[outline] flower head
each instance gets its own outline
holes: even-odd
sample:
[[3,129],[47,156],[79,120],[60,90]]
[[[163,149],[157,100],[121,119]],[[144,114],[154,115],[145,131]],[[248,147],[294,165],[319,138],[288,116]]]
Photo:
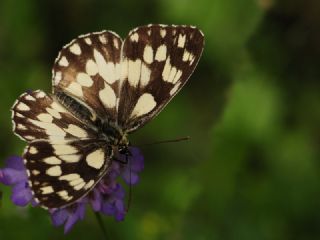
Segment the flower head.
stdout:
[[[100,212],[106,215],[112,216],[118,221],[123,220],[126,214],[125,199],[125,192],[123,187],[117,181],[119,177],[123,178],[125,183],[133,185],[137,183],[139,178],[138,173],[144,168],[144,159],[139,150],[139,149],[130,147],[130,151],[132,155],[128,160],[127,164],[122,163],[122,160],[125,160],[125,156],[121,155],[119,157],[119,161],[113,161],[111,165],[110,170],[100,181],[91,192],[71,205],[63,208],[55,209],[49,209],[53,225],[57,226],[64,225],[65,234],[69,231],[78,220],[84,219],[86,205],[90,205],[95,212]],[[0,169],[0,182],[4,184],[12,187],[12,192],[11,199],[14,204],[18,206],[25,206],[29,203],[31,203],[33,207],[37,205],[33,198],[31,190],[28,184],[28,179],[22,157],[15,156],[7,159],[5,168]]]

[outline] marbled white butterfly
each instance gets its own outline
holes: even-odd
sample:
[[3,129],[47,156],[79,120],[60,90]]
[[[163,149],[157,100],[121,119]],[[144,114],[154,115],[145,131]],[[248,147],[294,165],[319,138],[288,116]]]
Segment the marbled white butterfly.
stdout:
[[14,104],[12,108],[12,115],[15,133],[28,143],[23,156],[29,178],[29,185],[36,199],[40,205],[46,208],[58,208],[70,205],[87,194],[107,172],[111,162],[120,153],[130,155],[128,148],[129,142],[127,138],[128,134],[140,128],[156,116],[183,86],[194,70],[202,53],[204,42],[203,34],[197,28],[190,26],[147,25],[133,29],[123,42],[116,33],[109,31],[95,32],[80,36],[69,43],[61,50],[53,66],[53,91],[51,95],[39,90],[22,94]]

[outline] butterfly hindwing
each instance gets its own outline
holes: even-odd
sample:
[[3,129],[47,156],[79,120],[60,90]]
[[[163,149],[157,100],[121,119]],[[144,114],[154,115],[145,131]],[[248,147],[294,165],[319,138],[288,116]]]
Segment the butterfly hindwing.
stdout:
[[14,104],[12,108],[13,131],[21,138],[27,141],[32,141],[38,139],[52,139],[56,140],[73,139],[77,138],[78,139],[94,138],[95,134],[94,131],[80,120],[72,115],[68,109],[67,109],[52,97],[39,90],[36,91],[22,94]]
[[104,31],[80,36],[65,46],[60,52],[53,66],[53,87],[54,93],[62,92],[76,99],[88,107],[93,116],[94,121],[97,116],[101,118],[108,116],[109,120],[116,121],[116,105],[118,94],[118,84],[120,77],[120,56],[122,41],[119,36],[112,32],[108,31]]
[[159,113],[163,108],[183,86],[189,78],[198,62],[202,52],[204,41],[203,34],[198,29],[188,26],[149,25],[133,29],[124,41],[123,50],[122,72],[121,81],[120,98],[118,110],[118,122],[126,131],[131,132],[141,127]]
[[29,185],[36,199],[40,205],[49,208],[58,208],[69,204],[85,196],[99,181],[106,173],[111,163],[112,150],[105,146],[105,143],[94,140],[75,140],[71,141],[61,140],[39,140],[29,144],[25,151],[24,155],[25,163],[29,177]]

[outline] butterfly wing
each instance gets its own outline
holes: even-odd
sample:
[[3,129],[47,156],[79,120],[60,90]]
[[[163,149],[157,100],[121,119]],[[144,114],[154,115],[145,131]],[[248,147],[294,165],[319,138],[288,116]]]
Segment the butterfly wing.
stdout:
[[88,194],[106,173],[111,163],[111,149],[107,148],[101,141],[100,145],[97,140],[74,140],[70,141],[62,140],[40,140],[31,142],[27,147],[23,156],[25,160],[27,171],[29,178],[29,185],[37,202],[42,206],[48,208],[60,208],[71,204]]
[[109,120],[116,121],[116,106],[118,90],[118,84],[120,77],[120,56],[122,41],[119,36],[112,32],[108,31],[103,31],[80,36],[62,48],[53,66],[53,91],[56,95],[62,92],[74,98],[89,109],[93,115],[92,120],[94,121],[97,117],[104,118],[107,116]]
[[22,94],[13,105],[12,109],[13,132],[25,141],[32,141],[38,139],[52,139],[56,140],[75,139],[86,139],[95,137],[96,133],[79,119],[74,117],[67,109],[52,97],[39,90],[32,92]]
[[120,99],[118,109],[118,124],[128,132],[131,132],[142,126],[155,117],[183,86],[186,82],[194,70],[198,62],[202,52],[204,43],[203,33],[194,27],[184,26],[149,25],[133,29],[124,41],[122,55],[122,71],[120,87]]
[[[18,136],[29,142],[23,156],[28,174],[29,180],[29,185],[33,192],[34,198],[38,200],[39,204],[48,208],[59,208],[70,204],[86,195],[106,173],[111,162],[112,152],[105,142],[97,140],[97,132],[82,121],[77,118],[53,97],[47,95],[41,91],[34,91],[36,92],[22,94],[18,99],[12,108],[14,131]],[[69,108],[76,108],[79,110],[79,105],[74,106],[75,102],[68,102]],[[85,116],[89,113],[82,109],[82,115]]]

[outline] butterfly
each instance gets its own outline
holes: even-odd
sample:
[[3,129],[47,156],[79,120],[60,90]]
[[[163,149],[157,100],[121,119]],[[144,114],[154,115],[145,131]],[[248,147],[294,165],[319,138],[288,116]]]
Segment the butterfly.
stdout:
[[130,155],[128,135],[132,133],[143,126],[157,115],[185,84],[195,68],[203,51],[204,39],[203,33],[194,26],[156,25],[151,24],[133,29],[123,41],[117,34],[111,31],[102,31],[81,35],[63,47],[55,61],[52,72],[52,93],[48,94],[40,90],[24,93],[17,99],[12,108],[13,132],[28,143],[24,151],[23,156],[31,189],[35,200],[44,208],[61,208],[69,205],[87,195],[107,173],[111,163],[120,154]]

